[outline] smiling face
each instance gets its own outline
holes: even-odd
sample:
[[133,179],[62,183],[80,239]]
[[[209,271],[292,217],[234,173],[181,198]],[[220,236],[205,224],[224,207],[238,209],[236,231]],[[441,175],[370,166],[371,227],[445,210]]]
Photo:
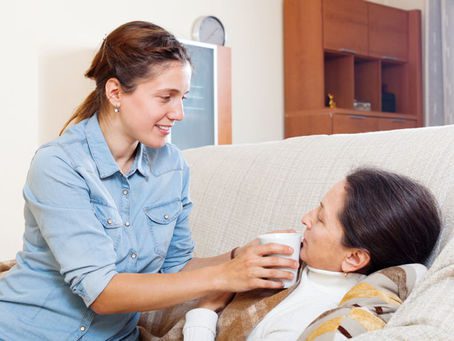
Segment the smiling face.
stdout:
[[334,271],[345,271],[345,262],[355,251],[342,245],[341,241],[343,237],[343,229],[338,216],[344,206],[346,194],[345,187],[345,181],[341,181],[331,188],[321,201],[320,205],[304,215],[301,222],[307,226],[304,236],[300,257],[309,266],[320,269]]
[[111,121],[116,122],[115,126],[120,127],[120,132],[129,142],[138,141],[150,147],[157,148],[162,147],[166,142],[166,137],[170,134],[171,128],[176,121],[180,121],[184,118],[183,101],[189,90],[191,75],[191,67],[188,63],[172,62],[158,68],[152,77],[138,83],[134,91],[127,93],[123,92],[120,87],[114,106],[119,106],[119,113],[111,113],[112,116]]

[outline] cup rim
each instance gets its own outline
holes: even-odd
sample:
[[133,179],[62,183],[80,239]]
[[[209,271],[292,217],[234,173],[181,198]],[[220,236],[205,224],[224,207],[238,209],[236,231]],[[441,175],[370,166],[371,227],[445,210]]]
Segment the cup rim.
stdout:
[[268,233],[260,234],[257,238],[275,237],[278,239],[282,238],[286,236],[297,236],[302,237],[302,233],[300,232],[275,232],[271,233]]

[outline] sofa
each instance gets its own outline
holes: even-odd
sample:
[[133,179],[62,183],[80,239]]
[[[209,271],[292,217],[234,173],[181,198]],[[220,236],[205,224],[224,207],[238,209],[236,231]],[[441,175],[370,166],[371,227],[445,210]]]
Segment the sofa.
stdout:
[[302,230],[301,218],[304,212],[317,205],[325,192],[350,171],[360,166],[374,166],[401,173],[415,179],[429,187],[437,198],[443,218],[443,229],[438,243],[427,263],[429,270],[391,319],[384,329],[361,335],[354,339],[361,340],[454,340],[454,126],[444,126],[358,134],[306,136],[277,141],[254,144],[211,146],[184,151],[191,170],[191,198],[194,205],[190,220],[196,247],[196,256],[209,256],[219,254],[249,241],[260,234],[271,230],[292,228]]
[[[190,221],[196,246],[196,256],[210,256],[228,251],[253,239],[259,234],[273,230],[293,228],[302,231],[303,227],[300,220],[304,212],[317,205],[326,191],[350,171],[360,166],[376,166],[408,175],[429,187],[437,198],[443,218],[443,229],[439,240],[427,264],[429,270],[383,329],[358,336],[354,340],[454,340],[454,126],[447,126],[356,134],[307,136],[278,141],[254,144],[211,146],[183,151],[191,170],[191,185],[190,189],[193,208]],[[14,264],[13,262],[0,263],[0,274]]]

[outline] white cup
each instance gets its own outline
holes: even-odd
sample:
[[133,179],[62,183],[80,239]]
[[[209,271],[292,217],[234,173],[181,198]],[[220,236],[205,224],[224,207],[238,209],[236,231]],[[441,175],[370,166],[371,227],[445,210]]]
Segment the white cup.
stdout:
[[[258,235],[258,239],[261,244],[275,243],[284,245],[289,246],[293,248],[293,253],[290,255],[284,255],[276,254],[275,256],[292,259],[299,262],[300,254],[301,243],[302,233],[270,233],[266,234]],[[296,282],[297,273],[297,269],[284,268],[286,270],[293,273],[293,280],[282,280],[285,289],[291,286]]]

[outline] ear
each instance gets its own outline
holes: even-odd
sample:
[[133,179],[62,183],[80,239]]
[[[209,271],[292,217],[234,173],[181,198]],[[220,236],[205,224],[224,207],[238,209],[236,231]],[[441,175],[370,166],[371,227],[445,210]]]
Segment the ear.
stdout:
[[120,105],[121,84],[117,78],[111,78],[107,80],[105,87],[105,94],[108,100],[109,100],[113,107],[119,107]]
[[370,255],[368,251],[364,249],[352,249],[348,251],[348,252],[341,265],[342,270],[344,273],[353,272],[357,272],[365,267],[369,264],[370,260]]

